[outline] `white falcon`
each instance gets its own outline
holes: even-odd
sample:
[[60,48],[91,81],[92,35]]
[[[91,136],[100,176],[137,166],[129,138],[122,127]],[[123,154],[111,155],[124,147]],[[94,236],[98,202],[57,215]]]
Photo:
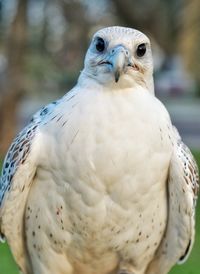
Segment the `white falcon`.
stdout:
[[13,255],[22,273],[29,274],[167,274],[174,264],[184,262],[190,253],[194,240],[195,206],[198,189],[198,173],[196,164],[189,150],[183,143],[178,133],[172,125],[168,112],[160,101],[154,96],[152,55],[149,39],[142,33],[134,29],[121,27],[109,27],[99,31],[94,35],[86,55],[84,68],[75,87],[62,98],[50,104],[35,114],[29,125],[16,137],[9,150],[5,159],[0,183],[0,228],[2,239],[5,238],[10,246]]

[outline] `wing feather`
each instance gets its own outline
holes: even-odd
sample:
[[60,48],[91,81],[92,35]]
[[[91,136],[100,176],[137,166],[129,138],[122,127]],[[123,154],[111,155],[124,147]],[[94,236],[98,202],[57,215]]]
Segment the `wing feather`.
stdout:
[[45,122],[45,117],[52,113],[53,110],[59,101],[56,101],[44,107],[33,116],[29,125],[20,132],[14,140],[9,149],[4,161],[0,182],[0,234],[1,240],[6,239],[10,246],[15,259],[23,273],[31,273],[31,269],[29,265],[28,253],[26,251],[24,227],[24,215],[26,203],[33,179],[36,173],[37,165],[37,159],[40,152],[41,135],[39,130],[40,124]]
[[188,257],[193,246],[195,233],[195,209],[199,187],[199,178],[197,165],[188,147],[181,141],[180,137],[176,132],[177,142],[175,147],[173,153],[169,170],[168,185],[168,221],[166,231],[162,241],[156,253],[154,258],[145,274],[163,274],[168,273],[172,266],[177,263],[184,263]]
[[36,167],[34,153],[34,145],[37,129],[37,124],[32,123],[22,131],[15,139],[8,152],[3,165],[2,175],[0,181],[0,227],[1,237],[6,239],[11,247],[12,252],[21,269],[26,273],[30,272],[29,261],[27,257],[26,249],[24,241],[24,227],[23,219],[26,202],[32,180],[36,171]]

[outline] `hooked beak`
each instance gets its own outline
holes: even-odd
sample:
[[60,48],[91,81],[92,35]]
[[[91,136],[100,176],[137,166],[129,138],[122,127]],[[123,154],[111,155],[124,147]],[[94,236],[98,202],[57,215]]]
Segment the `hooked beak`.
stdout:
[[116,83],[118,82],[121,75],[126,72],[128,66],[135,70],[139,70],[138,66],[131,61],[131,55],[128,49],[122,45],[118,45],[116,46],[110,50],[109,55],[109,57],[103,60],[98,63],[100,65],[107,65],[109,66],[111,71],[113,72],[115,81]]
[[130,55],[129,50],[124,47],[125,46],[119,45],[111,49],[109,61],[112,65],[112,69],[114,76],[116,84],[118,82],[120,77],[123,72],[125,72],[127,66],[131,63],[130,60]]
[[126,63],[126,58],[124,50],[117,50],[115,54],[113,56],[113,63],[112,61],[113,67],[113,71],[115,79],[116,84],[117,83],[123,71],[127,64]]

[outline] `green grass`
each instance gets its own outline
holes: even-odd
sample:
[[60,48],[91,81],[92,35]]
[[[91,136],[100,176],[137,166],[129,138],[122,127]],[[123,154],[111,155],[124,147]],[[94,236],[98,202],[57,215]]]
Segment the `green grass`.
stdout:
[[[194,246],[191,254],[188,260],[185,264],[178,266],[178,265],[173,268],[170,272],[170,274],[196,274],[200,273],[200,218],[197,218],[196,222],[196,238]],[[19,272],[17,268],[10,252],[9,247],[5,244],[0,244],[0,274],[19,274]],[[198,163],[199,169],[200,167],[200,152],[192,152],[195,157]],[[199,202],[197,207],[197,211],[196,216],[197,217],[200,215],[200,202]]]
[[19,274],[19,272],[13,259],[9,249],[7,245],[8,244],[0,244],[0,274]]

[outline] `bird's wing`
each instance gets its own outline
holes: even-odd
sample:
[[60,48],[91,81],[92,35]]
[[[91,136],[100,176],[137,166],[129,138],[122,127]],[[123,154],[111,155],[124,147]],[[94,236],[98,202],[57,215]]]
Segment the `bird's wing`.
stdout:
[[156,253],[154,258],[145,274],[164,274],[168,272],[172,266],[176,263],[180,264],[186,261],[192,248],[194,242],[195,228],[195,208],[199,186],[198,167],[189,149],[181,140],[175,128],[174,130],[176,141],[169,169],[168,185],[168,221],[164,237]]
[[26,202],[33,178],[36,171],[35,143],[38,125],[33,122],[24,129],[24,130],[17,135],[10,147],[4,162],[0,182],[0,231],[2,239],[6,238],[6,239],[10,245],[14,256],[22,269],[25,270],[29,269],[27,264],[29,260],[25,259],[24,230],[24,224],[23,220]]
[[24,240],[24,215],[26,203],[31,184],[35,175],[37,166],[37,159],[40,152],[41,145],[42,145],[39,127],[42,121],[44,121],[46,115],[58,104],[53,102],[36,113],[33,117],[29,125],[20,132],[14,140],[9,149],[4,161],[0,182],[0,236],[1,240],[6,239],[11,247],[14,256],[19,265],[24,271],[24,273],[29,272],[28,260],[25,258],[26,254]]

